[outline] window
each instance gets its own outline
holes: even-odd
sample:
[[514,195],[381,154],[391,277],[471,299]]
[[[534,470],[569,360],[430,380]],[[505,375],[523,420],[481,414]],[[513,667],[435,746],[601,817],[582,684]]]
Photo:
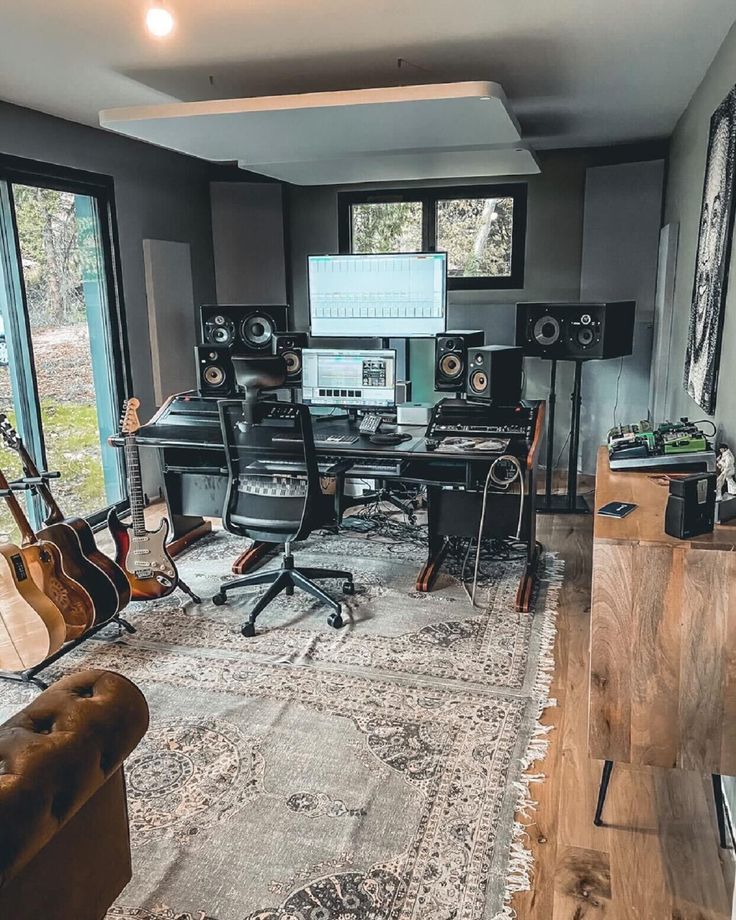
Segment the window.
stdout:
[[[119,318],[112,241],[112,182],[102,177],[83,182],[76,173],[50,173],[0,160],[0,410],[7,414],[41,467],[61,472],[61,478],[50,483],[65,514],[87,517],[93,524],[103,519],[109,506],[123,504],[126,494],[123,462],[119,451],[109,446],[106,439],[117,430],[121,394],[126,391],[121,350],[122,332]],[[46,513],[36,497],[26,505],[33,525],[40,526]],[[17,460],[5,451],[0,467],[7,468],[10,478],[21,475]],[[4,506],[0,512],[0,530],[15,538],[18,534]]]
[[342,193],[339,197],[339,223],[340,251],[361,253],[415,251],[445,251],[448,255],[448,288],[453,289],[518,289],[524,286],[524,260],[527,192],[526,185],[520,183],[500,186],[480,186],[383,193]]

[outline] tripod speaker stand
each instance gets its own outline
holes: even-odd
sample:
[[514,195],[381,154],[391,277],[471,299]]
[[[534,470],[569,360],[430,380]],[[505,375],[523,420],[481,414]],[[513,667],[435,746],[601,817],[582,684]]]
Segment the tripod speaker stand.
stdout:
[[575,360],[574,380],[571,398],[571,422],[568,461],[567,492],[563,495],[552,495],[552,482],[555,462],[554,451],[554,432],[556,397],[557,358],[551,359],[550,388],[548,400],[548,419],[545,494],[544,503],[539,505],[537,510],[542,513],[588,514],[590,510],[585,499],[577,494],[577,470],[580,435],[580,418],[582,402],[582,360]]

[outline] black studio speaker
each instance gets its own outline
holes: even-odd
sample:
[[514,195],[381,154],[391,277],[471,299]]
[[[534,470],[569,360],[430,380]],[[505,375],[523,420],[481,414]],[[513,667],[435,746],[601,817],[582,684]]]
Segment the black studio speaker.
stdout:
[[524,349],[525,355],[552,359],[571,360],[613,358],[631,354],[633,346],[635,303],[631,301],[602,303],[517,303],[516,328],[516,344]]
[[303,359],[302,354],[303,349],[308,347],[308,334],[303,332],[290,332],[288,333],[276,333],[273,337],[273,345],[272,354],[283,356],[287,369],[286,386],[300,386],[302,382]]
[[273,337],[277,332],[285,332],[288,328],[288,307],[284,305],[201,305],[201,324],[202,340],[207,343],[230,346],[238,354],[258,353],[272,353]]
[[479,330],[469,331],[450,331],[439,334],[435,337],[434,386],[436,391],[445,392],[464,392],[465,388],[468,348],[472,346],[482,346],[484,342],[484,332]]
[[465,390],[468,397],[473,399],[487,401],[499,406],[512,406],[518,404],[521,399],[522,387],[523,348],[510,346],[488,345],[468,348]]
[[216,396],[222,398],[233,396],[237,391],[232,361],[232,353],[229,345],[217,344],[205,344],[195,346],[195,359],[197,363],[198,385],[198,390],[201,396]]

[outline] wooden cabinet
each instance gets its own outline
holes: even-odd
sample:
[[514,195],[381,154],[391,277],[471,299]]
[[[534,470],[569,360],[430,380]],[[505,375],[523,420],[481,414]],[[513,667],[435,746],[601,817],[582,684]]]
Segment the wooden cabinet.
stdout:
[[685,542],[664,533],[664,515],[669,483],[664,475],[650,472],[611,472],[605,447],[599,452],[596,485],[596,508],[610,501],[627,501],[639,505],[631,515],[621,520],[596,516],[594,529],[589,708],[589,753],[595,759],[736,775],[736,525],[717,526],[714,532]]

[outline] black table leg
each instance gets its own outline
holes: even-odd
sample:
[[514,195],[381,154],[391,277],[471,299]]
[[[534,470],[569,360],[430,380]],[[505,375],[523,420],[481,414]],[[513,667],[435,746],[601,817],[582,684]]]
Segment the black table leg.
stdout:
[[596,811],[593,823],[597,826],[602,826],[602,814],[613,767],[613,761],[607,760],[604,763],[598,796]]
[[712,774],[712,780],[719,838],[720,847],[727,850],[729,847],[727,835],[725,809],[722,782],[722,777],[718,774]]

